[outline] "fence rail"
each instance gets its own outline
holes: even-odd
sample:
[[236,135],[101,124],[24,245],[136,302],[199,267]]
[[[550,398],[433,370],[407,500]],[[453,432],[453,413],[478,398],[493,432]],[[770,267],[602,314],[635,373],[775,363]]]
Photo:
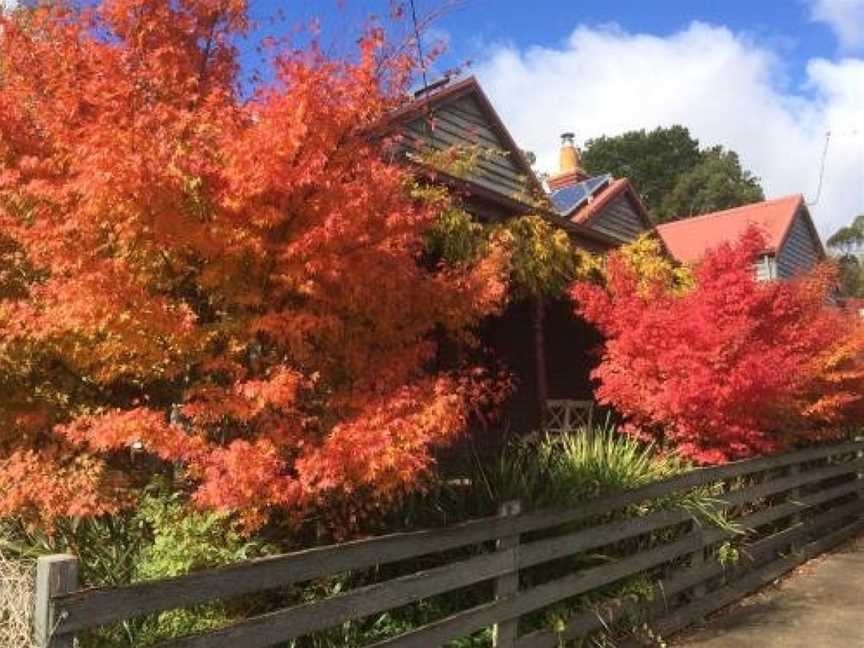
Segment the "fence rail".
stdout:
[[[77,632],[143,615],[294,586],[330,576],[426,557],[438,558],[437,565],[427,569],[399,575],[318,600],[271,611],[210,632],[168,641],[162,648],[266,647],[457,590],[489,583],[487,601],[373,645],[428,648],[492,626],[495,647],[559,646],[560,641],[585,637],[637,612],[659,633],[671,633],[756,588],[863,528],[864,440],[701,469],[638,489],[596,499],[572,509],[521,512],[516,503],[503,507],[500,515],[440,529],[395,534],[296,552],[174,578],[114,588],[77,590],[77,560],[70,556],[44,556],[39,563],[36,616],[37,636],[46,648],[70,647]],[[574,610],[562,627],[518,632],[524,616],[640,574],[650,574],[656,595],[653,602],[613,601],[592,609]],[[684,495],[696,488],[708,488],[717,495],[717,506],[735,519],[746,534],[704,525],[680,505],[641,514],[630,509],[646,501]],[[603,550],[616,557],[606,563],[576,567],[540,582],[527,577],[552,561]],[[739,536],[743,557],[735,567],[721,564],[716,555],[718,545]],[[637,539],[656,536],[662,540],[637,544]],[[446,553],[456,549],[471,550],[454,557]],[[621,545],[628,542],[635,546],[622,553]]]

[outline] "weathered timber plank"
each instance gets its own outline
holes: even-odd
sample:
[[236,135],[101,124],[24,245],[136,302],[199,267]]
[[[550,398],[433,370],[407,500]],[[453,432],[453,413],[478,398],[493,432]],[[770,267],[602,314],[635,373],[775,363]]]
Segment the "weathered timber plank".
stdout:
[[780,519],[802,513],[809,508],[858,491],[864,488],[864,482],[849,482],[825,490],[816,492],[803,497],[798,496],[793,500],[756,512],[735,521],[749,531],[751,531]]
[[52,604],[53,596],[75,590],[78,586],[78,557],[67,554],[40,556],[37,562],[36,585],[33,622],[34,637],[39,648],[72,648],[74,644],[74,636],[60,632],[58,626],[62,618]]
[[[609,625],[628,614],[633,614],[645,609],[642,604],[630,602],[623,603],[613,601],[597,610],[586,611],[575,615],[569,619],[562,634],[549,630],[540,630],[521,637],[516,648],[557,648],[561,641],[580,639]],[[864,510],[862,502],[853,502],[818,516],[811,523],[788,529],[773,535],[747,548],[747,554],[754,559],[764,557],[768,551],[781,547],[792,539]],[[674,574],[654,586],[653,591],[654,599],[662,604],[664,599],[674,596],[720,575],[725,571],[718,562],[709,562],[700,567],[694,566]],[[743,518],[738,522],[753,522],[757,526],[799,512],[808,507],[825,502],[861,489],[863,484],[850,483],[802,498],[797,502],[783,504],[779,516],[774,509],[768,509]],[[716,534],[705,539],[704,545],[708,546],[719,538]],[[648,609],[656,616],[657,612],[655,604],[651,604]],[[735,534],[729,533],[724,535],[729,538]]]
[[519,593],[513,597],[467,610],[389,640],[375,644],[373,648],[418,648],[438,645],[486,627],[502,619],[514,618],[565,599],[617,581],[691,552],[695,549],[699,540],[697,536],[691,535],[681,540],[659,547],[604,565],[578,572]]
[[794,474],[787,477],[772,479],[753,486],[730,493],[721,499],[729,505],[738,505],[750,502],[761,497],[777,494],[828,479],[846,474],[854,473],[864,465],[863,461],[851,461],[819,468]]
[[[856,488],[849,488],[850,484],[844,484],[838,487],[814,494],[805,498],[801,498],[800,502],[794,503],[786,503],[747,515],[733,521],[738,525],[751,532],[755,529],[787,516],[792,512],[802,510],[861,489],[861,484],[855,484]],[[735,536],[737,534],[721,529],[714,528],[705,531],[705,540],[707,546]]]
[[821,531],[847,518],[864,512],[864,502],[856,499],[846,504],[826,511],[810,519],[799,522],[792,526],[746,546],[745,551],[747,557],[751,560],[755,561],[771,555],[780,549],[787,549],[790,542],[799,540],[808,534]]
[[211,600],[257,592],[379,564],[388,563],[491,540],[514,532],[516,518],[493,517],[480,519],[448,528],[391,535],[310,549],[283,555],[251,561],[219,569],[200,571],[180,577],[115,588],[83,590],[55,600],[58,609],[66,611],[68,615],[62,626],[64,631],[82,629],[152,612],[193,605]]
[[[569,618],[563,631],[559,633],[549,629],[540,630],[524,635],[517,644],[517,648],[558,648],[562,642],[579,639],[613,624],[623,617],[645,611],[646,607],[643,603],[631,601],[612,600],[597,609],[580,612]],[[690,566],[655,584],[652,590],[654,601],[646,608],[656,615],[665,611],[667,599],[718,576],[723,573],[723,566],[716,562],[707,562],[700,566]]]
[[[414,134],[424,139],[425,144],[433,150],[438,151],[446,151],[471,146],[487,147],[486,143],[478,141],[469,133],[461,133],[446,124],[441,124],[435,129],[434,134],[428,134],[415,128],[411,129]],[[526,176],[506,157],[490,155],[477,159],[474,165],[476,169],[493,173],[510,182],[517,185],[526,183]]]
[[[636,603],[611,603],[596,611],[588,611],[575,615],[568,622],[562,634],[549,630],[543,630],[523,636],[516,648],[557,648],[561,641],[569,641],[583,638],[612,624],[627,615],[642,613],[653,619],[663,612],[665,598],[669,598],[722,574],[725,570],[719,563],[714,562],[697,569],[693,567],[673,575],[653,587],[655,601],[647,606]],[[791,530],[800,535],[855,514],[864,510],[860,503],[843,506],[814,518],[814,524],[805,524]],[[778,534],[769,537],[770,543],[761,541],[752,547],[754,559],[764,558],[771,550],[780,547],[789,540],[789,534],[782,532],[783,538]],[[674,610],[671,614],[678,614],[678,610],[690,609],[688,625],[708,613],[696,605],[697,601]],[[711,601],[715,595],[713,591],[708,596]],[[725,587],[735,588],[733,583]]]
[[162,643],[158,648],[232,648],[241,645],[245,648],[262,648],[337,625],[348,621],[395,608],[425,598],[494,578],[507,573],[515,567],[514,550],[496,552],[354,590],[326,599],[250,618],[218,630]]
[[605,546],[615,542],[692,520],[692,515],[688,511],[661,511],[636,518],[628,518],[581,530],[569,534],[521,545],[518,555],[519,568],[522,569],[585,551]]
[[846,540],[864,528],[864,520],[858,520],[803,547],[801,552],[778,559],[758,569],[754,570],[730,584],[713,591],[710,597],[698,600],[680,608],[673,613],[659,620],[655,625],[655,630],[663,636],[667,636],[691,624],[693,620],[703,617],[728,605],[767,584],[811,558]]
[[[514,558],[514,562],[512,570],[496,579],[495,586],[495,599],[507,598],[516,594],[519,588],[519,570],[516,558],[520,541],[519,535],[512,535],[497,540],[496,549],[509,551]],[[493,628],[493,648],[514,648],[515,643],[518,632],[518,619],[508,619],[495,624]],[[511,501],[502,505],[498,514],[504,516],[518,515],[521,511],[521,505],[519,501]]]
[[212,570],[205,570],[181,577],[121,587],[85,590],[57,598],[56,606],[67,615],[61,626],[61,632],[79,630],[136,616],[279,587],[338,573],[425,555],[507,536],[589,520],[636,503],[719,480],[749,474],[770,468],[861,450],[864,446],[864,440],[830,446],[821,446],[791,453],[698,470],[661,482],[657,482],[634,490],[600,498],[571,509],[539,511],[505,519],[497,517],[485,518],[441,529],[395,534],[301,551]]

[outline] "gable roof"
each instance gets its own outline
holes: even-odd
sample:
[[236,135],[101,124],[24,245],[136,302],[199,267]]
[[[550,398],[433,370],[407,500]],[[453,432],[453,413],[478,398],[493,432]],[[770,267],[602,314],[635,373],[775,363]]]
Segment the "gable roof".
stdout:
[[[484,121],[500,142],[508,160],[519,174],[524,177],[530,189],[543,196],[543,187],[521,149],[514,140],[475,77],[470,75],[464,79],[444,85],[439,89],[430,89],[427,93],[412,101],[393,113],[389,118],[390,122],[409,126],[413,123],[423,120],[431,121],[431,133],[435,132],[436,111],[468,97],[480,112]],[[479,133],[482,126],[474,125],[478,132],[474,134],[480,140]],[[470,126],[465,132],[472,135]],[[471,140],[466,140],[464,144],[471,144]],[[446,147],[451,145],[447,142],[442,142]],[[442,121],[445,116],[441,113]]]
[[766,238],[766,254],[776,254],[784,245],[797,215],[802,213],[814,239],[818,244],[820,256],[824,258],[824,248],[800,193],[789,196],[742,206],[658,225],[657,231],[671,254],[680,262],[695,262],[702,258],[708,250],[726,242],[734,242],[751,226],[757,227]]
[[[384,123],[380,125],[381,132],[391,132],[394,126],[398,128],[409,127],[421,120],[435,121],[436,117],[444,115],[446,108],[466,99],[470,99],[483,116],[483,121],[499,139],[508,154],[508,159],[528,184],[528,188],[541,196],[546,195],[543,187],[523,153],[505,126],[475,77],[469,77],[437,88],[433,87],[425,94],[403,106],[389,115]],[[456,176],[444,170],[425,164],[409,155],[407,161],[437,181],[466,194],[473,199],[493,204],[505,214],[536,213],[552,224],[564,230],[582,246],[594,250],[606,250],[621,244],[616,239],[604,233],[563,218],[554,210],[492,187],[472,174]]]
[[595,217],[599,216],[605,207],[619,196],[624,195],[641,221],[645,230],[653,229],[653,223],[643,203],[628,178],[613,179],[611,174],[603,174],[589,178],[577,183],[572,183],[556,188],[549,193],[550,200],[558,213],[572,222],[590,226]]
[[577,222],[590,225],[591,221],[602,212],[604,208],[616,198],[621,195],[625,196],[641,219],[647,231],[652,229],[654,225],[643,203],[628,178],[618,178],[610,183],[577,210],[573,220]]

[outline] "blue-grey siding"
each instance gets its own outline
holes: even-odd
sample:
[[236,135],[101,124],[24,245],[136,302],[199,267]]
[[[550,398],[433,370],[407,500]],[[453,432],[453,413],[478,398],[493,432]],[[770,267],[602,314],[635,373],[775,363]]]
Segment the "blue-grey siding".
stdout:
[[785,243],[777,256],[777,274],[779,278],[788,278],[806,271],[815,265],[820,260],[820,247],[806,221],[806,216],[802,210],[796,215]]
[[494,126],[485,115],[478,101],[470,93],[434,107],[430,115],[415,119],[407,125],[406,144],[409,154],[419,154],[424,150],[441,151],[459,147],[469,147],[478,146],[488,152],[497,151],[498,153],[479,160],[476,167],[464,177],[484,187],[510,197],[516,197],[525,193],[528,182],[525,172],[508,152],[508,146],[495,131]]
[[646,226],[626,196],[623,192],[607,204],[588,224],[592,228],[626,242],[630,242],[646,231]]

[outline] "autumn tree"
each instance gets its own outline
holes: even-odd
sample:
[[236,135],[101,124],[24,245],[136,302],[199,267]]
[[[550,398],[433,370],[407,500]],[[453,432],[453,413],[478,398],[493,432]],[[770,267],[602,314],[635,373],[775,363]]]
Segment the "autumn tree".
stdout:
[[571,290],[578,313],[599,327],[607,338],[594,376],[600,383],[597,398],[621,412],[631,433],[658,440],[700,463],[715,463],[781,449],[800,441],[835,436],[851,421],[860,420],[864,398],[864,325],[826,303],[834,277],[826,267],[790,282],[758,282],[752,265],[765,244],[755,228],[734,245],[725,244],[708,253],[688,277],[660,256],[659,246],[638,257],[626,250],[610,255],[605,286],[582,282]]
[[48,3],[0,19],[0,507],[0,513],[46,523],[61,516],[94,516],[128,506],[137,488],[157,474],[169,475],[199,507],[242,512],[247,523],[260,524],[275,510],[293,519],[314,507],[340,501],[356,515],[415,486],[433,463],[432,450],[464,431],[473,409],[497,397],[497,387],[478,369],[458,363],[435,371],[436,342],[444,336],[470,345],[473,325],[499,307],[506,291],[506,269],[494,244],[469,261],[430,263],[423,243],[432,224],[453,205],[446,194],[422,191],[407,170],[381,153],[392,145],[384,117],[402,102],[414,62],[387,49],[381,28],[369,28],[352,59],[330,59],[316,43],[274,50],[271,81],[240,89],[238,40],[250,29],[244,0],[108,0],[97,6]]

